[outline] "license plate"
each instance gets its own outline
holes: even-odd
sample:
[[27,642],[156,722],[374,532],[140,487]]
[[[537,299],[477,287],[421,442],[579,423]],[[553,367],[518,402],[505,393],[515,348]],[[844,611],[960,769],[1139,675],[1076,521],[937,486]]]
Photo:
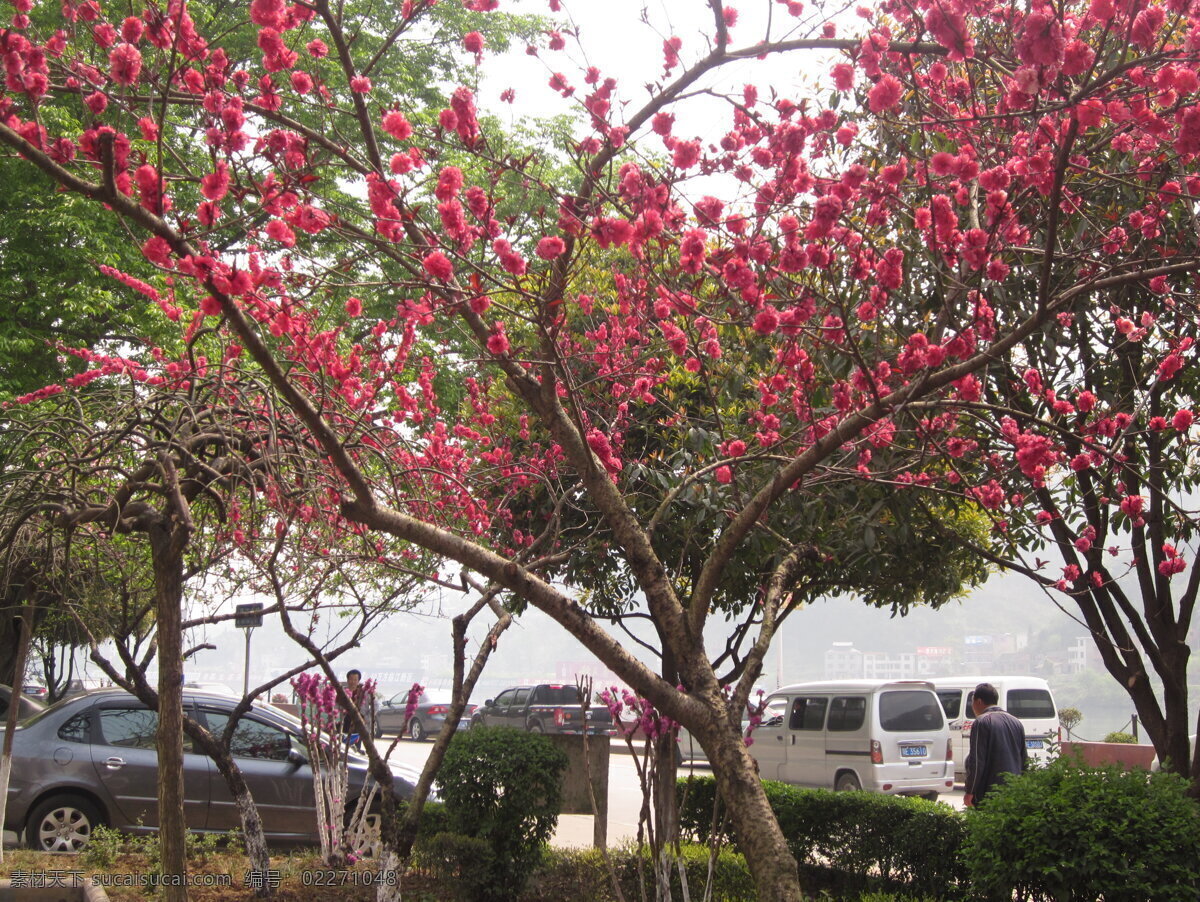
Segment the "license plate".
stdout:
[[1043,749],[1044,745],[1043,740],[1039,739],[1026,739],[1026,745],[1027,749]]
[[927,757],[927,746],[923,745],[912,745],[910,746],[901,746],[901,754],[903,758]]

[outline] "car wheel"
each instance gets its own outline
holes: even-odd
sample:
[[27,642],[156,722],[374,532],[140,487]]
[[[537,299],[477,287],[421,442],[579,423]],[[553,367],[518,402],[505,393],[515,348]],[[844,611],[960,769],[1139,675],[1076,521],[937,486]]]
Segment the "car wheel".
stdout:
[[79,852],[89,844],[93,829],[103,823],[100,813],[93,803],[79,796],[64,795],[48,798],[34,808],[26,824],[25,835],[26,844],[34,850],[44,852]]
[[835,786],[835,791],[856,791],[861,790],[861,785],[859,780],[855,774],[851,773],[844,773],[838,777]]
[[537,721],[532,721],[529,725],[529,732],[541,734],[545,732],[543,727],[541,723]]
[[410,722],[408,732],[409,738],[414,741],[420,742],[426,738],[426,732],[419,718],[414,717]]

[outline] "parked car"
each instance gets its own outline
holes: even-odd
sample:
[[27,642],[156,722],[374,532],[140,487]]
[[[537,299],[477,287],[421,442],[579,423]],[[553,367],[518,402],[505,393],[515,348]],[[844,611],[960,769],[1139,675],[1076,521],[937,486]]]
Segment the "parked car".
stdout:
[[45,701],[49,693],[47,687],[35,684],[25,684],[22,688],[23,694],[38,701]]
[[750,752],[758,763],[761,777],[798,785],[840,790],[867,790],[896,795],[917,795],[932,799],[954,787],[950,736],[943,710],[930,682],[913,680],[847,680],[798,684],[778,689],[767,698],[767,714],[754,732]]
[[[13,763],[4,828],[16,832],[29,846],[41,851],[76,852],[86,846],[96,825],[103,824],[136,834],[158,829],[156,714],[126,692],[112,689],[95,691],[51,706],[19,724],[13,738]],[[255,704],[236,726],[231,749],[254,798],[269,841],[306,844],[318,842],[313,777],[298,720],[269,705]],[[240,826],[238,812],[226,783],[209,757],[195,752],[185,735],[184,758],[184,810],[190,830],[223,832]],[[223,730],[238,700],[221,694],[184,690],[185,711],[215,732]],[[367,759],[350,753],[348,807],[354,806],[366,780]],[[400,765],[391,765],[399,796],[410,797],[419,774]]]
[[[18,694],[19,703],[18,719],[22,720],[44,710],[44,705],[30,697],[25,693]],[[12,691],[11,687],[0,684],[0,729],[2,729],[7,717],[8,711],[12,696]]]
[[972,705],[975,687],[984,681],[993,684],[999,693],[999,706],[1022,721],[1026,734],[1027,753],[1030,760],[1041,764],[1048,762],[1052,744],[1060,740],[1060,725],[1056,704],[1049,686],[1044,679],[1027,676],[966,676],[962,677],[936,677],[931,679],[948,720],[954,747],[955,778],[960,781],[965,780],[965,763],[969,748],[970,731],[975,719]]
[[[585,728],[583,707],[579,702],[578,690],[574,685],[558,684],[540,684],[507,689],[476,710],[471,720],[471,726],[509,726],[541,733],[582,734]],[[611,714],[604,704],[591,704],[586,715],[586,731],[590,734],[612,735],[615,731]]]
[[[409,695],[408,691],[403,691],[381,702],[376,717],[377,735],[405,733],[413,741],[422,741],[431,736],[435,736],[443,729],[452,699],[450,692],[422,692],[409,723],[404,725]],[[468,702],[459,721],[458,729],[468,729],[473,714],[478,706]]]

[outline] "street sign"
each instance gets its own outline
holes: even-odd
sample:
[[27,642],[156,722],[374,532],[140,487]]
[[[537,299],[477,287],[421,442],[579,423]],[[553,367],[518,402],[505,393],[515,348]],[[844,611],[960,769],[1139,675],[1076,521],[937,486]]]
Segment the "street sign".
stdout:
[[235,610],[235,627],[240,628],[250,628],[262,626],[263,620],[262,611],[264,606],[262,603],[249,603],[245,604],[237,604]]

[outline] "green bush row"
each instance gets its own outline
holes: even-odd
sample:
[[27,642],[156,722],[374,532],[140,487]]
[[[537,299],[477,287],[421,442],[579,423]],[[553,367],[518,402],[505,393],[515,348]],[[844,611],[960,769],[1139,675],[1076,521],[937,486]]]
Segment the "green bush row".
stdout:
[[[763,786],[791,851],[806,874],[810,886],[841,892],[856,892],[868,889],[900,890],[945,898],[957,898],[967,876],[959,853],[965,833],[965,822],[947,805],[919,799],[860,792],[809,790],[765,780]],[[687,838],[703,843],[711,838],[716,785],[714,779],[692,777],[678,782],[681,830]],[[723,840],[731,839],[728,826],[717,826]]]
[[[1012,899],[1014,895],[1030,902],[1142,902],[1179,902],[1200,898],[1200,806],[1187,795],[1187,783],[1172,774],[1122,770],[1118,765],[1089,769],[1076,760],[1060,759],[1047,767],[1034,769],[1001,785],[981,809],[960,813],[940,803],[857,792],[835,793],[764,781],[764,789],[791,850],[802,868],[806,888],[848,895],[872,889],[949,899]],[[716,788],[714,779],[693,777],[679,781],[681,831],[690,839],[706,843],[714,833],[731,840],[726,820],[712,826]]]
[[[541,898],[586,898],[590,900],[607,900],[617,898],[611,889],[611,878],[601,852],[595,849],[550,849],[534,882]],[[754,902],[758,899],[744,856],[725,846],[720,850],[713,865],[711,898],[725,902]],[[639,851],[631,845],[608,850],[609,859],[626,900],[637,900],[654,897],[653,868],[648,848]],[[709,871],[709,847],[683,843],[679,855],[688,881],[689,899],[702,899]],[[672,898],[684,898],[679,870],[678,865],[673,869]]]

